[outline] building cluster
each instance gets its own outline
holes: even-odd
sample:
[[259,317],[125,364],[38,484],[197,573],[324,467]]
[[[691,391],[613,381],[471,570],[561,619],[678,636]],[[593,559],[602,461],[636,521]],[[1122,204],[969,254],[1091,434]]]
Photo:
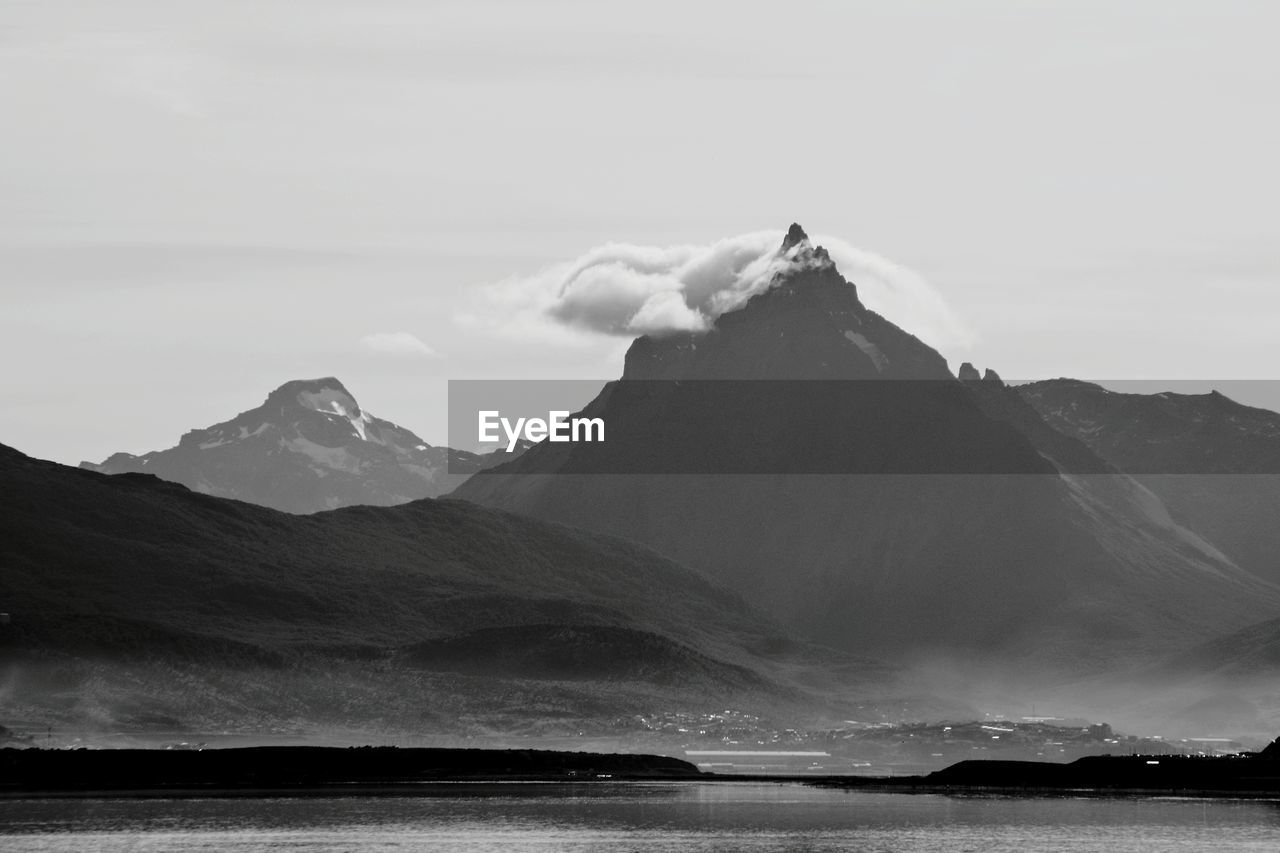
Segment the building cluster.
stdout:
[[761,768],[787,767],[808,772],[885,774],[926,772],[968,759],[992,759],[1067,762],[1090,755],[1217,755],[1234,753],[1246,748],[1238,741],[1220,738],[1171,739],[1117,733],[1106,723],[1048,717],[942,723],[868,723],[851,721],[834,728],[800,729],[775,726],[758,716],[730,709],[707,713],[671,711],[642,715],[619,721],[619,728],[629,728],[650,745],[658,744],[719,772],[761,772]]

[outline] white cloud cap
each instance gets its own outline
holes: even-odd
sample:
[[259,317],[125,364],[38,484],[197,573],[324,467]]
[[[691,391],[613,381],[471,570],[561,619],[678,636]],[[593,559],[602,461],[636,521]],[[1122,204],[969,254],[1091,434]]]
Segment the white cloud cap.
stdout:
[[[777,254],[783,233],[763,230],[702,245],[658,247],[611,243],[591,249],[573,261],[556,264],[533,275],[509,278],[486,289],[488,324],[507,331],[515,329],[527,332],[550,323],[610,335],[627,336],[708,328],[716,317],[739,306],[769,285],[776,274],[795,262]],[[837,238],[816,235],[811,242],[825,247],[842,275],[857,286],[863,303],[934,346],[966,348],[975,342],[974,332],[952,311],[940,294],[916,273]],[[470,325],[481,325],[473,314],[460,319]]]

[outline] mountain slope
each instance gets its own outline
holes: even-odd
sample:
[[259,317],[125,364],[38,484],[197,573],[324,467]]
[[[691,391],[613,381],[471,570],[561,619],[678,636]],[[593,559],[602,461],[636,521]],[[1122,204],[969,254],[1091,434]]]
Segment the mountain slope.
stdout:
[[546,444],[464,483],[454,496],[634,539],[717,578],[798,629],[837,647],[907,660],[944,655],[1020,663],[1037,672],[1096,670],[1159,654],[1280,611],[1280,592],[1237,567],[1204,540],[1176,525],[1155,497],[1108,466],[1086,447],[1049,430],[1029,407],[997,382],[985,396],[952,377],[938,353],[866,308],[823,251],[794,226],[778,253],[786,265],[770,287],[735,311],[721,315],[710,332],[639,338],[627,354],[624,374],[583,411],[609,424],[609,440],[598,445]]
[[1280,618],[1265,621],[1199,645],[1170,659],[1165,665],[1170,670],[1185,675],[1210,676],[1229,680],[1241,676],[1269,682],[1273,690],[1280,691]]
[[1072,696],[1119,697],[1124,701],[1112,702],[1111,720],[1123,726],[1157,726],[1162,733],[1179,737],[1228,738],[1256,741],[1271,737],[1280,723],[1280,619],[1273,618],[1214,638],[1146,665],[1106,678],[1071,686]]
[[82,463],[81,467],[107,474],[147,473],[203,493],[241,500],[289,512],[304,513],[353,505],[393,505],[448,492],[474,471],[493,461],[467,452],[429,446],[411,431],[366,412],[336,378],[288,382],[271,393],[263,404],[223,423],[186,433],[175,447],[138,456],[118,452],[99,464]]
[[1237,563],[1264,578],[1280,583],[1280,528],[1274,521],[1280,514],[1280,414],[1239,404],[1219,393],[1201,394],[1140,394],[1111,391],[1092,383],[1063,379],[1025,384],[1015,389],[1054,429],[1080,440],[1115,467],[1130,474],[1161,498],[1175,518],[1213,543]]
[[[108,476],[31,459],[0,446],[0,602],[12,621],[0,630],[6,665],[4,712],[66,699],[70,718],[83,711],[84,695],[45,691],[50,671],[71,666],[79,678],[109,689],[113,704],[162,708],[164,717],[207,714],[209,709],[186,707],[199,692],[174,690],[195,678],[217,679],[205,699],[227,719],[249,721],[265,706],[295,719],[364,725],[392,714],[442,714],[436,725],[505,707],[504,726],[535,725],[539,719],[537,696],[554,695],[555,715],[581,718],[633,713],[635,708],[734,701],[823,705],[795,681],[822,651],[807,651],[737,597],[688,570],[633,544],[453,501],[420,501],[392,508],[357,507],[302,517],[203,495],[143,474]],[[844,688],[867,688],[886,674],[880,667],[844,661],[858,676],[846,678]],[[581,664],[576,674],[562,667],[524,668],[554,662],[570,648]],[[295,696],[261,696],[264,678],[292,686]],[[521,665],[502,670],[504,648],[518,654]],[[662,672],[636,666],[657,650]],[[325,689],[358,694],[341,701],[325,697]],[[110,679],[94,675],[93,666],[112,666]]]

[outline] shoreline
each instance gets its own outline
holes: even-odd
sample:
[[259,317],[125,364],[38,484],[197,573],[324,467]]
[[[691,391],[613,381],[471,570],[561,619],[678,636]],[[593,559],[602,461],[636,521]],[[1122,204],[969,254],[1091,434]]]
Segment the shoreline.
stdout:
[[537,791],[574,788],[627,787],[645,785],[790,785],[862,793],[1002,799],[1169,799],[1266,802],[1280,802],[1280,791],[1261,789],[1222,790],[1218,789],[1119,788],[1102,787],[1080,788],[939,785],[905,780],[899,784],[882,779],[850,784],[847,777],[815,778],[789,776],[763,777],[707,776],[703,777],[619,778],[604,780],[575,780],[560,778],[523,779],[505,778],[441,780],[360,785],[253,787],[197,787],[6,789],[0,791],[0,800],[125,800],[419,798],[447,797],[462,794],[479,797],[508,795],[519,790],[535,796]]
[[1198,799],[1280,800],[1280,761],[1268,752],[1217,758],[1126,756],[1092,757],[1065,763],[966,760],[926,775],[893,777],[833,775],[723,774],[702,771],[687,761],[658,755],[551,751],[374,747],[301,747],[281,746],[199,750],[83,750],[0,749],[0,799],[130,799],[326,797],[420,797],[576,788],[647,784],[774,784],[869,792],[983,797],[1172,797]]

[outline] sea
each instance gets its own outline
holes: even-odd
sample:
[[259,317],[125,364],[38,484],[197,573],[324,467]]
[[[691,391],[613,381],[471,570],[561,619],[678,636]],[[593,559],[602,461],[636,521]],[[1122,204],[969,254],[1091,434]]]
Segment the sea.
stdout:
[[279,797],[179,799],[0,799],[0,849],[8,853],[83,853],[87,851],[255,851],[461,851],[513,853],[561,851],[950,851],[1106,851],[1110,853],[1165,851],[1280,851],[1280,802],[1198,798],[953,796],[837,790],[790,783],[698,782],[683,783],[489,784],[434,785],[421,796]]

